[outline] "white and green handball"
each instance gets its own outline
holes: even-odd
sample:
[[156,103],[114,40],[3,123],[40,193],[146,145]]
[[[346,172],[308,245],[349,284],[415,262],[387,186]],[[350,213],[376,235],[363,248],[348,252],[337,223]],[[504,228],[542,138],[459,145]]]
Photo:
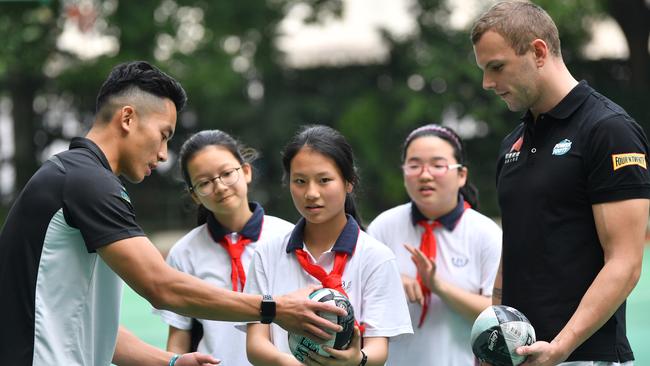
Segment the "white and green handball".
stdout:
[[495,366],[517,366],[525,361],[526,356],[517,355],[515,351],[518,347],[533,344],[536,338],[534,329],[526,317],[519,311],[511,307],[502,305],[494,305],[489,307],[479,314],[473,325],[471,333],[471,344],[473,353],[479,360],[490,363]]
[[294,357],[300,361],[305,362],[307,358],[308,351],[312,351],[326,357],[330,355],[320,348],[324,345],[337,349],[347,349],[353,335],[355,321],[353,307],[346,296],[335,290],[327,288],[323,288],[310,293],[309,298],[315,301],[329,303],[346,310],[347,316],[340,316],[330,313],[319,313],[318,315],[334,323],[343,326],[343,331],[336,333],[335,337],[321,345],[307,337],[291,333],[288,334],[288,341],[290,350]]

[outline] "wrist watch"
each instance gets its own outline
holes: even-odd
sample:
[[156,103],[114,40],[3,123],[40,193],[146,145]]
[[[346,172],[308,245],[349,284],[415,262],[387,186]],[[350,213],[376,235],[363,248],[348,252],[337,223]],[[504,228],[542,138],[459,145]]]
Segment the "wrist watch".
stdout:
[[362,354],[362,358],[359,364],[359,366],[365,366],[367,362],[367,356],[363,350],[360,350],[361,354]]
[[271,295],[263,295],[260,308],[261,322],[263,324],[268,324],[272,323],[273,319],[275,318],[276,312],[276,304]]

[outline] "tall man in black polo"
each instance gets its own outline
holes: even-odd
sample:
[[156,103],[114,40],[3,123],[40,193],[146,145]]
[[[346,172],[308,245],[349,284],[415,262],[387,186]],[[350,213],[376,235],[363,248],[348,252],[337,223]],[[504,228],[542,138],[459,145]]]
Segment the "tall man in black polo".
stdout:
[[633,354],[625,334],[625,300],[636,284],[640,275],[650,196],[650,178],[647,168],[647,139],[641,127],[620,107],[588,86],[586,82],[576,82],[562,60],[558,31],[553,21],[542,8],[526,2],[503,2],[494,5],[473,24],[472,37],[477,64],[483,71],[483,87],[498,94],[512,111],[525,111],[520,124],[503,141],[497,167],[498,200],[502,213],[504,238],[501,266],[495,285],[493,302],[511,305],[527,315],[537,332],[539,342],[517,349],[518,354],[529,355],[526,365],[555,365],[564,361],[575,361],[570,365],[582,365],[592,361],[602,361],[606,365],[632,364]]
[[32,177],[15,202],[0,233],[0,311],[7,316],[0,330],[0,363],[13,366],[52,365],[103,366],[113,362],[118,365],[157,365],[196,366],[217,362],[211,356],[192,354],[179,357],[147,345],[118,325],[122,279],[155,306],[190,316],[216,320],[275,322],[292,331],[322,338],[332,337],[323,329],[338,331],[340,327],[317,315],[316,311],[330,311],[340,315],[346,313],[337,307],[307,300],[310,289],[274,298],[267,296],[237,293],[219,288],[169,267],[136,222],[129,195],[118,177],[137,183],[152,173],[158,163],[167,159],[167,143],[174,133],[177,112],[183,108],[186,100],[185,92],[178,82],[146,62],[133,62],[116,66],[102,86],[97,96],[97,117],[86,137],[73,139],[69,150],[51,157]]

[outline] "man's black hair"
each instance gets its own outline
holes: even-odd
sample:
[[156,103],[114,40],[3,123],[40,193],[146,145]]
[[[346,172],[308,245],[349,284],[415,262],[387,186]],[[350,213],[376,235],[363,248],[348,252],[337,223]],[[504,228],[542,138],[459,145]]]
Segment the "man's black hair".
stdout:
[[175,105],[177,112],[181,111],[185,106],[187,99],[186,94],[180,83],[154,66],[144,61],[134,61],[117,65],[113,68],[101,87],[97,96],[96,105],[96,112],[98,113],[111,96],[117,95],[126,90],[135,87],[147,93],[160,97],[170,99]]

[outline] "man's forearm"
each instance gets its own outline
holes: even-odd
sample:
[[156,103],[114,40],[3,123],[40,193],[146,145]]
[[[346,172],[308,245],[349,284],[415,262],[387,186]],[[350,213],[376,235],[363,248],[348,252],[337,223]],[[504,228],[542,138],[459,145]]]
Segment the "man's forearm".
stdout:
[[120,326],[118,333],[116,348],[114,353],[112,362],[116,365],[121,366],[163,366],[168,364],[170,359],[174,354],[161,350],[144,342],[137,337],[125,328]]
[[577,309],[569,321],[552,342],[560,346],[567,356],[606,323],[628,296],[638,281],[640,272],[636,270],[636,266],[622,259],[608,261],[593,282],[583,297]]
[[214,286],[184,273],[177,272],[168,280],[159,286],[161,293],[159,302],[154,306],[188,316],[204,319],[228,321],[247,321],[260,319],[260,307],[262,296],[231,291]]
[[158,251],[146,237],[135,237],[118,241],[99,249],[98,252],[104,261],[132,288],[140,295],[148,300],[154,307],[197,318],[214,320],[239,321],[260,320],[261,295],[244,294],[220,288],[212,285],[188,274],[175,270],[167,265]]
[[502,290],[500,287],[496,287],[496,285],[493,289],[492,296],[492,305],[501,305],[502,301]]
[[502,269],[503,259],[501,259],[498,268],[493,288],[492,295],[492,305],[501,305],[502,303]]
[[631,292],[638,281],[641,271],[644,244],[650,200],[645,199],[632,199],[592,205],[592,209],[598,235],[604,255],[604,265],[582,298],[578,307],[568,322],[552,342],[560,350],[567,356],[600,328],[610,318]]

